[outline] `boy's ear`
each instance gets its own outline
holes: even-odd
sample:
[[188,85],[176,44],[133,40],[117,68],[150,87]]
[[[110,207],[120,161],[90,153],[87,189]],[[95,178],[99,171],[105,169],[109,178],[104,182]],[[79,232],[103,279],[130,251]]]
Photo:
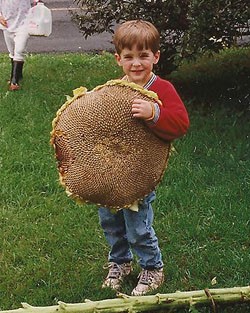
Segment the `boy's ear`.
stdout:
[[115,53],[115,58],[118,65],[121,66],[121,58],[119,54],[117,53]]
[[157,64],[160,58],[160,50],[158,50],[154,55],[154,64]]

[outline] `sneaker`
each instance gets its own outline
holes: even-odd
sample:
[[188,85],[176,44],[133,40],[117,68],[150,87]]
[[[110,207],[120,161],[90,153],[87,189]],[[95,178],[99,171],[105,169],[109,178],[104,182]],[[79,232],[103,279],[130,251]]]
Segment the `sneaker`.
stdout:
[[118,264],[114,262],[110,262],[108,265],[109,271],[107,276],[104,281],[102,285],[102,288],[106,288],[107,287],[111,288],[115,290],[119,290],[121,286],[121,284],[124,278],[130,274],[132,270],[132,267],[131,262],[129,263]]
[[139,296],[144,295],[149,292],[153,290],[158,288],[164,281],[164,273],[162,267],[161,269],[147,270],[143,269],[139,275],[138,277],[139,279],[137,286],[133,289],[132,294],[132,296]]

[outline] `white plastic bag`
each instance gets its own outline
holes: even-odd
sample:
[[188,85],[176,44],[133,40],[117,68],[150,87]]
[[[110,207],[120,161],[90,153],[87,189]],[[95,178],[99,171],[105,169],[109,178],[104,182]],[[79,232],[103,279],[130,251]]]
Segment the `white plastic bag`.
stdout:
[[38,2],[37,5],[33,6],[29,11],[28,20],[28,31],[29,35],[34,36],[48,36],[51,34],[52,30],[52,17],[51,10],[45,6],[43,2]]

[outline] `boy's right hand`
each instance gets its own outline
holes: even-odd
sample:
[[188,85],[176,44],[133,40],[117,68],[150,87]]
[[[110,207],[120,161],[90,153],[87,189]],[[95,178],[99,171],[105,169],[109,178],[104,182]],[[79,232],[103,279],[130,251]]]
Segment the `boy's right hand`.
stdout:
[[0,24],[4,26],[5,27],[7,27],[7,22],[1,15],[0,18]]
[[153,104],[152,104],[148,101],[141,99],[134,99],[132,103],[132,113],[133,117],[146,120],[153,119],[154,117],[154,109]]

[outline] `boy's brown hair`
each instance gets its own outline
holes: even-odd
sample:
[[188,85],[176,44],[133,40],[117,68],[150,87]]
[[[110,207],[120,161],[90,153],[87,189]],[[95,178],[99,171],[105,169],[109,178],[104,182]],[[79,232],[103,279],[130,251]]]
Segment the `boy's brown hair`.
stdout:
[[114,34],[113,38],[113,42],[117,53],[120,54],[123,49],[126,48],[131,49],[135,44],[138,50],[149,49],[155,54],[159,49],[160,43],[160,36],[158,31],[153,24],[147,21],[139,20],[132,20],[123,23],[117,28]]

